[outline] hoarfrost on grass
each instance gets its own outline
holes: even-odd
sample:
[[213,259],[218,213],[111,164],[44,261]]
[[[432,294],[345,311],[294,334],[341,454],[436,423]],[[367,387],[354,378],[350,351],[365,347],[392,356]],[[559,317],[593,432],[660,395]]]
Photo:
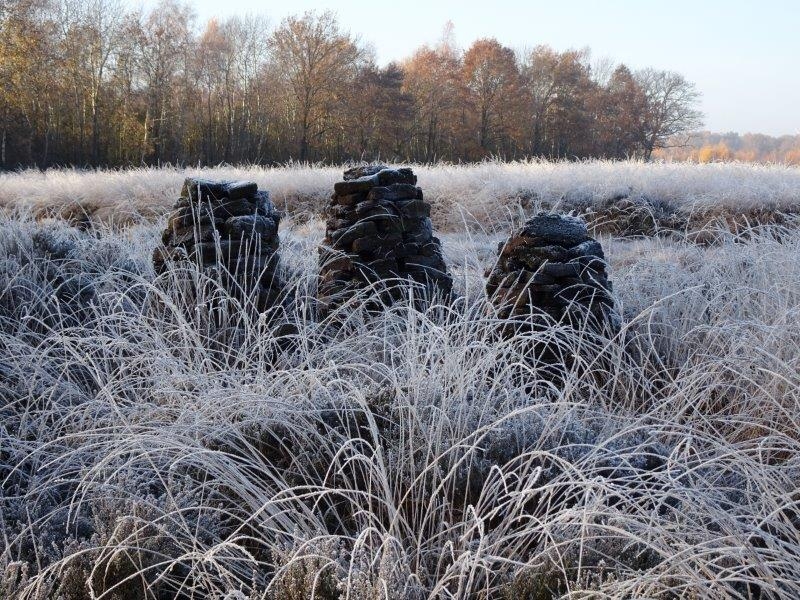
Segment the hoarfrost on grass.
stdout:
[[[645,211],[677,214],[680,220],[703,214],[701,226],[713,215],[750,215],[751,211],[796,212],[800,209],[800,168],[783,165],[758,165],[746,163],[658,163],[594,160],[579,162],[522,161],[469,164],[412,165],[428,201],[432,203],[434,220],[439,228],[460,231],[466,222],[472,228],[506,231],[510,222],[518,222],[519,213],[544,208],[563,212],[603,210],[616,199],[629,198],[636,202],[645,201]],[[61,215],[79,221],[83,218],[110,224],[152,219],[166,213],[178,194],[185,176],[199,176],[217,179],[246,179],[255,181],[261,189],[269,191],[277,207],[295,216],[319,215],[327,202],[334,183],[341,177],[342,166],[290,164],[278,167],[153,168],[91,171],[70,170],[27,171],[0,174],[0,208],[30,212],[40,216]]]
[[[422,313],[400,304],[377,316],[352,308],[340,328],[331,328],[310,318],[320,226],[316,221],[287,225],[281,233],[287,315],[298,331],[289,344],[275,341],[271,324],[232,309],[224,319],[182,306],[186,299],[172,283],[199,275],[178,269],[155,281],[149,259],[159,226],[83,233],[60,224],[7,219],[0,223],[0,396],[0,596],[16,598],[155,597],[261,598],[372,598],[729,597],[799,597],[800,560],[800,428],[800,234],[795,230],[765,227],[707,249],[667,240],[603,240],[626,328],[614,339],[561,329],[557,339],[578,358],[560,383],[555,384],[527,352],[539,334],[502,340],[484,297],[482,272],[496,257],[498,234],[456,233],[441,236],[461,299],[451,310],[435,304]],[[485,169],[570,169],[569,165],[489,167]]]

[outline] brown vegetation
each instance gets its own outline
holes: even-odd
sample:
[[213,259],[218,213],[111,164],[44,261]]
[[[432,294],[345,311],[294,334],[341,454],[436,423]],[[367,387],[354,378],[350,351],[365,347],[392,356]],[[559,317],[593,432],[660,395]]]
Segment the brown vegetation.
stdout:
[[673,135],[699,126],[695,86],[676,73],[646,69],[635,73],[622,64],[612,70],[593,68],[587,51],[556,51],[543,45],[518,53],[492,39],[480,39],[463,52],[445,35],[439,45],[418,47],[403,61],[380,67],[363,44],[341,27],[333,13],[310,13],[285,19],[271,31],[263,19],[252,17],[212,20],[198,29],[190,7],[179,0],[161,0],[149,13],[129,12],[119,0],[19,0],[0,9],[0,168],[64,166],[109,166],[240,163],[271,164],[290,160],[342,162],[362,158],[420,162],[480,160],[487,157],[522,158],[648,157]]
[[659,149],[654,155],[667,160],[688,161],[701,163],[738,161],[743,162],[778,163],[789,165],[800,166],[800,135],[785,135],[776,137],[760,134],[747,133],[742,135],[732,132],[723,134],[707,132],[700,132],[682,140],[675,140],[666,148]]

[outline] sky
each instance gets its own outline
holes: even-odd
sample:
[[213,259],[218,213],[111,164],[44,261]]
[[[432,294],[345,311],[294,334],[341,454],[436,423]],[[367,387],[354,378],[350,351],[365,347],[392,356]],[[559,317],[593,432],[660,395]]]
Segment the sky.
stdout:
[[[453,0],[407,0],[382,3],[371,0],[330,1],[300,0],[278,2],[271,0],[189,0],[201,23],[211,18],[250,13],[266,16],[272,25],[278,25],[284,17],[310,10],[332,10],[338,15],[340,26],[373,48],[380,64],[408,57],[420,44],[435,44],[448,20],[453,22],[456,42],[464,49],[481,37],[492,37],[516,50],[547,44],[558,50],[590,47],[593,59],[608,58],[635,68],[650,67],[678,71],[695,84],[702,95],[701,108],[705,114],[705,129],[716,132],[763,133],[771,135],[800,134],[800,0],[659,0],[571,0],[527,1],[495,0],[472,2]],[[158,0],[138,0],[146,7]]]

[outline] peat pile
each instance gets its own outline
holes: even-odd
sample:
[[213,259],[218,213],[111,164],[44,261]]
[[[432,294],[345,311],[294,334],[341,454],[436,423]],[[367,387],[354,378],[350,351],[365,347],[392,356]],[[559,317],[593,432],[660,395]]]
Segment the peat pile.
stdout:
[[280,292],[276,272],[278,265],[278,227],[280,217],[265,191],[259,191],[256,183],[245,181],[214,181],[188,177],[162,236],[163,246],[156,249],[153,258],[156,274],[166,272],[168,263],[174,261],[190,261],[196,263],[205,274],[221,280],[232,295],[238,298],[244,294],[253,299],[258,310],[263,311],[274,305]]
[[619,318],[614,309],[612,285],[607,276],[605,257],[600,243],[589,236],[586,224],[582,219],[551,214],[540,214],[527,221],[522,228],[501,245],[498,261],[488,275],[486,290],[501,319],[526,318],[530,315],[548,316],[556,320],[591,319],[596,327],[610,327],[612,331],[619,328]]
[[[439,239],[434,237],[429,205],[424,201],[422,190],[416,186],[417,178],[410,168],[391,169],[382,165],[372,165],[345,170],[343,181],[336,183],[327,214],[326,236],[320,248],[320,271],[317,295],[322,315],[336,307],[358,290],[379,282],[396,279],[408,280],[424,286],[429,297],[436,292],[448,297],[452,287],[452,279],[446,270]],[[382,301],[389,303],[403,295],[403,287],[389,284],[380,288]]]

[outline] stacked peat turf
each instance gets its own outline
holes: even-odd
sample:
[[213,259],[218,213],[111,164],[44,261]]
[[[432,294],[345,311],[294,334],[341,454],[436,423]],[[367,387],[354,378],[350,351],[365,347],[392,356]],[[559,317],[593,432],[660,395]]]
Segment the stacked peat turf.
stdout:
[[[452,281],[446,270],[439,239],[434,237],[429,205],[423,200],[422,190],[416,186],[417,178],[410,168],[391,169],[383,165],[369,165],[346,170],[343,181],[336,183],[328,210],[326,237],[320,248],[320,274],[318,288],[320,311],[323,315],[340,304],[357,290],[377,282],[395,279],[410,280],[424,286],[428,296],[436,292],[446,297],[451,293]],[[402,287],[389,285],[382,289],[384,303],[403,296]]]
[[585,222],[580,218],[548,214],[540,214],[527,221],[523,227],[500,246],[499,260],[488,274],[486,292],[502,319],[526,318],[531,315],[543,317],[547,315],[555,320],[590,319],[596,327],[610,327],[611,332],[619,329],[619,318],[615,311],[611,293],[612,285],[607,276],[604,254],[600,243],[589,236]]
[[278,262],[278,233],[279,217],[266,191],[259,191],[255,183],[244,181],[232,182],[187,178],[162,236],[163,245],[155,250],[153,257],[156,274],[166,272],[168,263],[172,261],[194,261],[205,274],[221,278],[230,292],[237,297],[244,291],[254,302],[259,312],[268,309],[276,302],[279,288],[276,273]]

